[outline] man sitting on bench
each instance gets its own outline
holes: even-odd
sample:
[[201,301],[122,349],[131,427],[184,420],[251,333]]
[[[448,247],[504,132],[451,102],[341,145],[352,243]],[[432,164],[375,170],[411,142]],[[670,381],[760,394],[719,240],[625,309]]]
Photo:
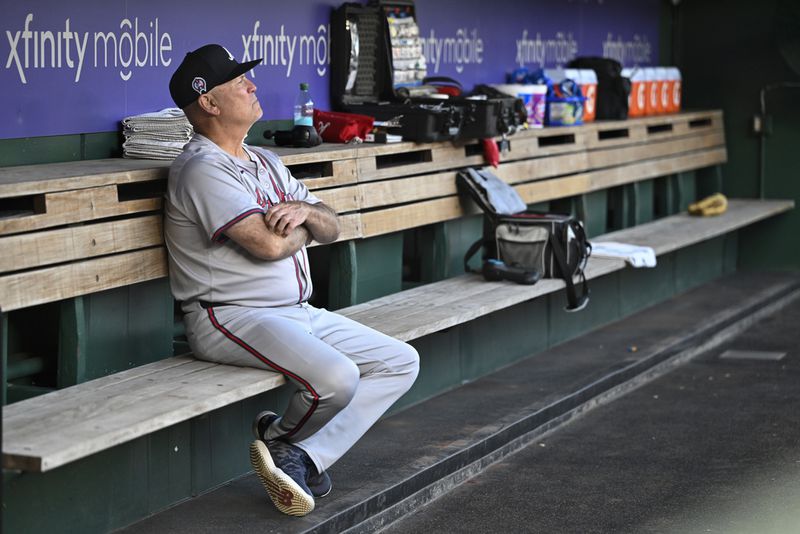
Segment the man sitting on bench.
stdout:
[[182,304],[188,340],[196,358],[232,365],[256,367],[282,374],[297,387],[283,416],[265,410],[256,417],[252,427],[257,438],[250,451],[252,465],[279,511],[293,515],[304,515],[314,509],[314,498],[328,494],[332,484],[326,472],[415,381],[420,363],[415,348],[339,315],[307,304],[313,292],[306,246],[312,239],[324,244],[336,240],[339,231],[336,214],[293,177],[274,153],[242,143],[249,129],[262,115],[254,83],[244,75],[262,60],[239,64],[223,46],[210,44],[188,53],[170,80],[170,94],[194,127],[195,134],[170,169],[165,211],[165,238],[169,254],[170,281],[173,294]]

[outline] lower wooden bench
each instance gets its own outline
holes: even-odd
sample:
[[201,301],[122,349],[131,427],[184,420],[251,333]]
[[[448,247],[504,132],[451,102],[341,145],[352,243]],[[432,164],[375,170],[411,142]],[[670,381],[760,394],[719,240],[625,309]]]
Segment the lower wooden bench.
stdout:
[[[7,406],[3,409],[3,468],[44,472],[279,386],[285,382],[282,376],[266,371],[203,362],[186,355],[166,359]],[[560,280],[544,280],[531,287],[504,282],[487,283],[477,275],[463,275],[339,310],[345,315],[404,341],[416,339],[537,297],[561,290],[565,285]],[[736,230],[794,208],[793,201],[730,200],[728,212],[719,217],[699,218],[679,214],[627,229],[596,237],[594,241],[616,241],[653,247],[657,255],[662,255]],[[626,268],[623,260],[591,258],[587,268],[587,278],[595,278]]]

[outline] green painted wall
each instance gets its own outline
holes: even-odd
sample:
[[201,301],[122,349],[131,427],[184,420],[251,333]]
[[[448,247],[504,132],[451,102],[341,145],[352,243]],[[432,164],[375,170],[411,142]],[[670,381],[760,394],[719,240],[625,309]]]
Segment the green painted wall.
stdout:
[[[725,116],[728,163],[723,167],[724,191],[728,196],[759,197],[761,138],[752,131],[751,122],[754,115],[760,112],[760,90],[767,85],[785,81],[800,84],[800,3],[795,0],[732,1],[686,0],[667,13],[675,26],[665,22],[665,27],[675,35],[673,55],[683,74],[684,101],[687,108],[723,108]],[[800,106],[800,87],[773,89],[766,94],[766,107],[771,129],[764,141],[765,196],[769,198],[787,198],[800,202]],[[800,222],[800,210],[796,210],[742,232],[738,260],[741,268],[800,269],[800,247],[796,246]]]
[[[0,139],[0,167],[46,163],[122,157],[122,144],[124,140],[121,131],[115,132],[108,132],[10,139]],[[262,134],[267,130],[287,129],[291,121],[262,121],[254,125],[246,139],[247,143],[262,144],[266,142]]]

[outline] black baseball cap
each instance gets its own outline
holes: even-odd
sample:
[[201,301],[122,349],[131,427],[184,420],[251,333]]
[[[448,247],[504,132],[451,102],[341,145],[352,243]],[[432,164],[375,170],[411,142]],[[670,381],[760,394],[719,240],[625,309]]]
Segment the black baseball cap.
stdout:
[[177,106],[182,109],[196,101],[200,95],[245,73],[260,63],[262,59],[257,59],[243,63],[238,63],[230,52],[222,46],[217,44],[209,44],[188,53],[185,57],[172,76],[169,86],[171,96]]

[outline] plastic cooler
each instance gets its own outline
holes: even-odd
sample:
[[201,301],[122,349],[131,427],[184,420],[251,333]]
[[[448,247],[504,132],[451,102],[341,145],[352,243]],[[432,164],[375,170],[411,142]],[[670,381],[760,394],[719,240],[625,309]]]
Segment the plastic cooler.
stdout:
[[657,67],[656,70],[657,85],[658,89],[659,109],[659,113],[670,113],[670,102],[671,100],[669,90],[668,68],[664,67]]
[[625,68],[622,72],[622,76],[628,78],[631,83],[631,89],[628,100],[628,117],[641,117],[645,115],[646,111],[646,106],[647,88],[644,69],[638,68]]
[[651,67],[643,67],[641,70],[643,71],[645,91],[645,98],[644,115],[648,116],[656,114],[658,101],[657,96],[657,89],[655,81],[655,69]]
[[681,109],[681,101],[682,79],[680,71],[677,67],[667,67],[667,81],[669,98],[668,101],[668,112],[673,113],[678,113]]
[[589,122],[594,120],[596,115],[597,89],[597,76],[594,70],[590,69],[578,69],[578,81],[581,87],[582,92],[585,99],[584,104],[584,122]]

